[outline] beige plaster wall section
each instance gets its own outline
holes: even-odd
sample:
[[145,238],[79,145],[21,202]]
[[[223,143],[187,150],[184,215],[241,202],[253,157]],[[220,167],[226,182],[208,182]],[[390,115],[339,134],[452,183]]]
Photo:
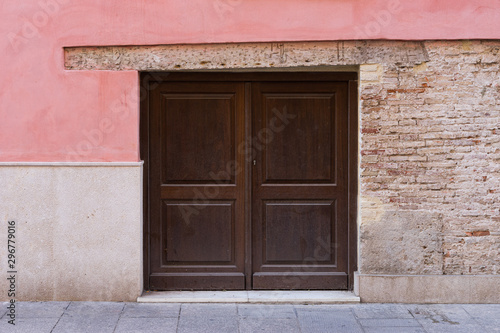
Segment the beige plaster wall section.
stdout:
[[[24,166],[20,165],[0,166],[0,217],[3,226],[0,230],[1,243],[6,247],[7,232],[6,221],[15,219],[17,227],[16,235],[17,277],[17,300],[31,301],[56,300],[86,301],[135,301],[142,291],[142,163],[132,163],[126,166],[118,166],[113,163],[90,166],[61,163],[53,165]],[[3,254],[0,258],[1,276],[6,277],[7,257]],[[7,291],[7,280],[3,277],[0,281],[0,290]],[[7,292],[1,292],[0,301],[7,301]]]

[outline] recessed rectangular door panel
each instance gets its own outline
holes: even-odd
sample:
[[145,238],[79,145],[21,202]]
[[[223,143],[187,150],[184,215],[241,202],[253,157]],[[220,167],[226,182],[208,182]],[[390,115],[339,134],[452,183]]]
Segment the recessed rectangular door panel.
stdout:
[[162,216],[163,226],[162,243],[166,245],[162,261],[162,265],[186,265],[186,269],[193,264],[202,265],[206,263],[218,263],[223,265],[234,264],[234,245],[233,241],[235,237],[234,201],[211,201],[199,204],[187,201],[164,201]]
[[331,228],[335,225],[335,201],[286,201],[263,201],[263,209],[264,249],[263,266],[276,264],[303,265],[307,270],[307,261],[312,260],[317,263],[335,265],[335,249],[330,246],[331,240],[335,238],[335,230]]
[[[263,115],[268,126],[260,130],[267,135],[265,136],[258,134],[258,138],[264,137],[265,153],[262,163],[265,171],[264,183],[274,183],[278,182],[295,183],[334,182],[335,144],[335,138],[331,128],[335,121],[335,114],[331,111],[335,105],[335,97],[334,93],[322,94],[307,93],[301,94],[264,94]],[[285,118],[279,120],[280,115]]]
[[235,94],[181,94],[169,93],[163,95],[162,102],[164,111],[161,115],[162,134],[164,135],[162,149],[162,159],[164,163],[164,168],[162,168],[164,184],[179,184],[186,183],[201,184],[218,182],[234,184],[234,174],[222,173],[230,162],[235,160]]

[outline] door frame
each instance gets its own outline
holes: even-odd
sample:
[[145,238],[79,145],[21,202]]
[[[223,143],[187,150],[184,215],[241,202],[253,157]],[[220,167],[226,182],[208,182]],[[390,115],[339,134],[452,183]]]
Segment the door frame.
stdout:
[[[172,80],[179,81],[277,81],[299,80],[307,81],[341,81],[348,82],[348,193],[348,272],[349,276],[348,283],[348,290],[354,290],[354,273],[357,269],[358,249],[358,226],[357,222],[358,202],[359,152],[358,77],[358,72],[312,72],[268,71],[242,72],[213,70],[209,71],[147,72],[139,72],[140,103],[139,122],[140,158],[144,163],[143,172],[143,284],[144,290],[149,290],[150,261],[149,244],[150,240],[149,171],[150,166],[149,159],[149,91],[158,83]],[[251,195],[245,195],[245,252],[250,254],[252,250],[251,235]],[[252,116],[250,112],[245,112],[245,140],[251,139],[251,119],[246,119]],[[245,174],[245,186],[251,186],[251,173],[249,167]],[[251,274],[246,274],[246,289],[251,289]],[[251,262],[245,262],[246,273],[251,271]],[[245,111],[250,107],[250,101],[245,101]],[[250,87],[247,83],[244,90],[249,91]]]

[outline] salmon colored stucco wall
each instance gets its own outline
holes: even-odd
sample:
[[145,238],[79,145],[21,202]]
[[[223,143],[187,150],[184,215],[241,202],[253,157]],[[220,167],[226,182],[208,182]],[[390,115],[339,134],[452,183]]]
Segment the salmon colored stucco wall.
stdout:
[[479,38],[496,39],[500,37],[500,0],[235,0],[23,0],[19,1],[1,1],[0,8],[1,53],[0,60],[0,161],[138,161],[138,76],[136,72],[89,72],[65,71],[63,65],[63,47],[91,45],[131,45],[185,43],[214,43],[235,42],[360,39],[470,39]]

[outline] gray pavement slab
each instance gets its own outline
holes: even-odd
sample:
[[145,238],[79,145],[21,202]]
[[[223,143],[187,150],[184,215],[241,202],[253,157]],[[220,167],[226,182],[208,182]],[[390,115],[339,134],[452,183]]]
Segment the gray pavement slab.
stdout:
[[462,306],[465,311],[477,322],[485,329],[485,332],[500,332],[500,304],[463,304]]
[[50,333],[56,324],[59,318],[16,318],[15,326],[8,324],[7,320],[3,319],[0,323],[0,332],[17,333]]
[[480,320],[478,321],[482,328],[483,327],[484,328],[484,332],[492,332],[490,333],[500,332],[500,319],[494,319],[492,320]]
[[64,315],[73,316],[89,316],[112,315],[120,315],[126,303],[114,302],[71,302],[71,303],[66,310]]
[[363,329],[365,333],[425,333],[426,331],[421,327],[392,327],[388,326],[390,327],[364,327]]
[[200,332],[238,332],[238,323],[237,308],[236,304],[181,304],[180,316],[178,326],[178,332]]
[[473,332],[482,327],[474,318],[469,315],[461,305],[452,304],[448,305],[438,304],[434,304],[430,305],[425,305],[409,306],[410,310],[414,316],[426,331],[430,333],[434,332],[439,333],[453,332],[457,333],[466,332]]
[[180,304],[170,303],[126,303],[121,316],[123,318],[159,318],[172,317],[177,318],[180,314]]
[[398,304],[359,304],[353,307],[353,311],[358,319],[412,319],[414,318],[410,311],[405,306]]
[[300,327],[302,332],[350,332],[354,333],[358,332],[362,333],[362,330],[351,309],[337,309],[334,307],[324,308],[317,310],[312,306],[308,308],[296,308]]
[[164,318],[152,317],[147,318],[120,318],[118,324],[114,333],[153,333],[158,332],[167,333],[171,332],[175,333],[177,330],[178,318],[168,317]]
[[217,317],[226,317],[233,316],[237,315],[237,304],[196,304],[191,303],[187,304],[181,304],[181,316],[194,316]]
[[107,314],[99,315],[72,315],[64,314],[61,318],[52,332],[55,333],[84,333],[88,332],[99,333],[110,333],[114,332],[116,326],[120,315],[105,315]]
[[297,309],[302,309],[306,311],[308,310],[321,311],[343,310],[350,311],[355,307],[361,304],[359,304],[359,303],[354,305],[348,304],[298,304],[293,306]]
[[201,333],[210,332],[233,333],[238,331],[238,319],[234,316],[222,317],[215,317],[203,316],[180,316],[177,332],[182,333],[191,333],[196,332]]
[[474,318],[484,318],[488,319],[495,318],[500,319],[500,304],[463,304],[459,306],[461,306],[468,314]]
[[391,319],[393,318],[386,319],[382,318],[378,319],[373,318],[369,319],[358,319],[362,327],[418,327],[422,327],[416,319]]
[[237,306],[239,316],[243,317],[262,318],[296,318],[295,310],[293,305],[278,305],[256,304],[249,304],[241,305],[241,304]]
[[0,310],[0,318],[1,320],[7,311],[8,302],[2,302],[2,304]]
[[239,320],[239,333],[266,332],[273,333],[277,332],[298,333],[301,332],[297,318],[266,318],[248,317],[244,317]]
[[131,303],[109,302],[17,302],[16,307],[16,326],[9,325],[5,314],[7,303],[2,303],[0,328],[0,332],[73,333],[78,332],[108,332],[112,333],[129,332],[187,332],[191,333],[214,332],[303,332],[363,332],[367,333],[390,332],[404,333],[461,332],[500,332],[500,304],[353,304],[345,305],[337,304],[323,305],[261,304],[229,304],[213,303],[209,304],[191,303]]
[[70,304],[70,302],[18,302],[17,307],[17,315],[21,318],[57,318],[61,317]]
[[422,326],[427,333],[463,333],[480,332],[482,333],[487,331],[483,328],[485,327],[480,326],[476,323],[465,323],[459,324],[455,326],[443,323],[430,323],[421,321]]

